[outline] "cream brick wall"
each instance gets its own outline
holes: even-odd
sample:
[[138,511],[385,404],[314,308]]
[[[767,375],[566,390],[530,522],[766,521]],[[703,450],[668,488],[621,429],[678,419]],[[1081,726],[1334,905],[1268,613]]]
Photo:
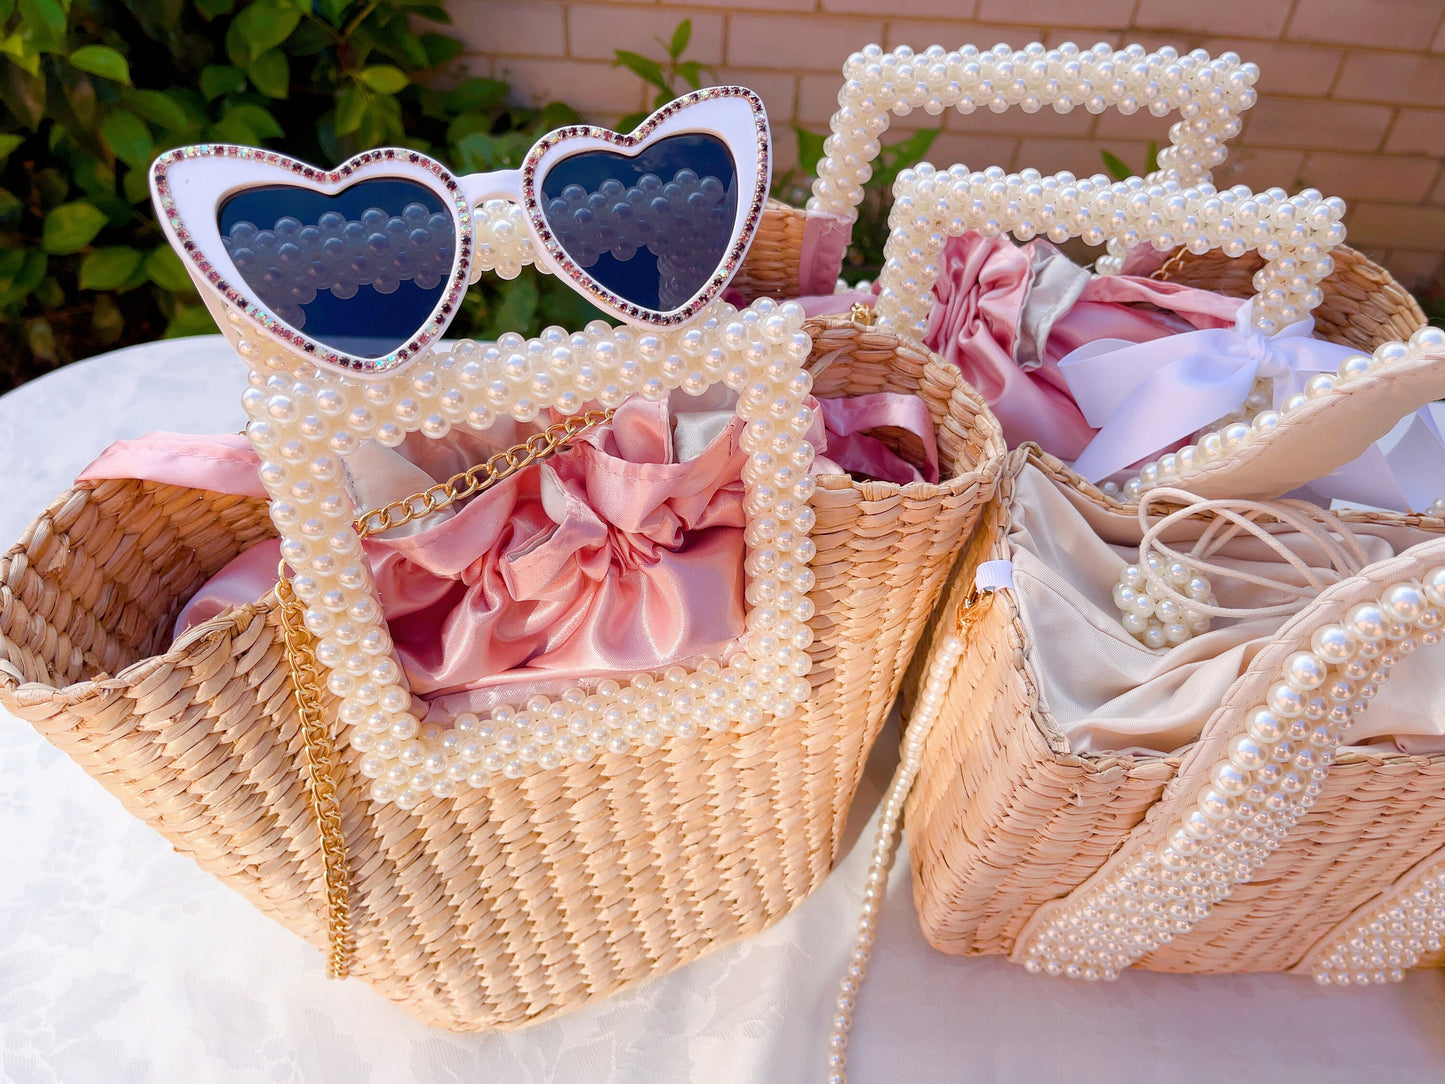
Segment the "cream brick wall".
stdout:
[[[639,79],[609,64],[616,47],[661,57],[660,44],[683,17],[694,20],[690,57],[705,62],[718,80],[750,85],[766,99],[783,167],[796,157],[790,127],[795,121],[821,131],[834,108],[841,64],[848,53],[872,41],[913,46],[1076,41],[1234,51],[1262,66],[1261,102],[1250,112],[1219,182],[1317,188],[1350,201],[1350,241],[1385,262],[1407,284],[1418,287],[1441,276],[1445,229],[1445,0],[456,0],[450,6],[458,32],[469,44],[465,68],[511,80],[520,99],[563,99],[602,124],[648,104]],[[1074,113],[946,115],[930,156],[937,163],[1097,171],[1102,147],[1135,166],[1142,162],[1148,139],[1164,137],[1169,120]],[[907,129],[936,121],[919,112],[894,126]]]

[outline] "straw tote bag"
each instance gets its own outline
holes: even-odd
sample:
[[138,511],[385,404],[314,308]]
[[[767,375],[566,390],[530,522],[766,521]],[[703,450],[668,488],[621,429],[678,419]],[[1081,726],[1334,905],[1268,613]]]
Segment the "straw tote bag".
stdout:
[[[328,952],[330,971],[364,979],[423,1021],[455,1030],[513,1027],[554,1015],[755,932],[787,914],[829,872],[870,744],[888,712],[919,635],[963,541],[993,493],[1003,443],[991,415],[955,371],[928,352],[843,317],[803,322],[801,309],[761,299],[742,313],[720,304],[688,324],[648,334],[591,324],[585,333],[503,343],[519,366],[555,381],[576,371],[570,350],[585,348],[663,393],[687,375],[681,356],[729,361],[741,374],[766,373],[760,392],[743,378],[749,630],[723,663],[705,659],[556,697],[533,696],[489,720],[456,716],[451,730],[423,736],[450,768],[466,751],[447,734],[490,740],[511,759],[448,794],[401,795],[365,778],[360,729],[420,709],[377,690],[380,680],[400,681],[393,657],[354,678],[326,653],[332,620],[377,624],[388,643],[376,601],[307,540],[315,533],[293,505],[305,499],[338,524],[324,550],[357,552],[356,539],[387,510],[359,514],[320,481],[336,477],[326,451],[349,455],[354,424],[428,431],[429,409],[521,414],[520,403],[465,378],[486,344],[429,344],[410,363],[364,380],[323,367],[239,310],[244,302],[214,300],[219,324],[251,367],[249,434],[261,453],[270,501],[172,485],[114,479],[76,485],[42,513],[0,563],[0,705],[35,726],[180,850],[275,919]],[[815,474],[794,496],[757,488],[800,485],[801,400],[888,391],[915,395],[927,404],[942,481],[899,484]],[[259,540],[278,536],[287,563],[320,552],[309,567],[334,578],[337,599],[284,578],[277,590],[169,638],[175,615],[212,575]],[[298,162],[275,167],[341,189],[392,170],[433,182],[375,151],[319,181]],[[479,267],[516,205],[488,202],[475,223]],[[613,736],[572,758],[542,744],[542,728]],[[521,470],[545,450],[529,444],[487,471]],[[234,147],[173,153],[168,168],[194,157],[243,157]],[[922,463],[927,450],[881,430],[898,455]],[[390,510],[397,519],[424,510],[427,493]],[[538,148],[570,139],[626,139],[562,131]],[[750,91],[699,92],[697,100],[750,97]],[[536,741],[529,758],[504,743]]]
[[[1101,269],[1118,268],[1132,243],[1189,249],[1161,269],[1200,285],[1246,293],[1207,250],[1218,245],[1229,259],[1257,252],[1249,278],[1256,329],[1270,332],[1318,308],[1321,337],[1372,350],[1319,377],[1285,409],[1205,435],[1186,451],[1148,463],[1131,484],[1107,495],[1049,456],[1014,455],[999,494],[968,547],[915,672],[922,678],[894,797],[906,816],[919,917],[931,942],[949,953],[1005,952],[1034,969],[1104,979],[1131,965],[1177,970],[1281,969],[1308,964],[1327,981],[1381,981],[1440,947],[1426,920],[1441,840],[1440,757],[1334,747],[1349,719],[1317,733],[1247,729],[1297,667],[1334,682],[1350,659],[1299,659],[1314,649],[1316,632],[1364,615],[1384,624],[1380,642],[1430,645],[1437,639],[1442,520],[1426,515],[1346,514],[1345,525],[1407,533],[1394,557],[1355,569],[1289,618],[1217,703],[1200,739],[1178,754],[1074,753],[1044,701],[1042,667],[1065,647],[1032,637],[1007,582],[1008,529],[1028,503],[1013,503],[1020,475],[1043,478],[1098,517],[1129,521],[1141,490],[1174,485],[1192,498],[1277,498],[1349,462],[1409,413],[1445,392],[1444,335],[1432,328],[1395,342],[1422,321],[1417,306],[1380,271],[1339,246],[1341,205],[1309,191],[1298,196],[1137,179],[1118,183],[920,168],[899,178],[889,265],[879,280],[878,325],[914,338],[925,331],[933,258],[945,236],[966,230],[1078,236],[1110,247]],[[1419,920],[1406,937],[1399,919],[1365,951],[1358,932],[1408,897]],[[1389,664],[1367,673],[1370,695],[1397,661],[1430,689],[1429,672],[1370,641]],[[1371,705],[1371,726],[1389,725],[1389,699]],[[1139,58],[1157,78],[1177,57]],[[1349,717],[1359,716],[1365,696],[1349,702]],[[894,53],[895,68],[916,59]]]

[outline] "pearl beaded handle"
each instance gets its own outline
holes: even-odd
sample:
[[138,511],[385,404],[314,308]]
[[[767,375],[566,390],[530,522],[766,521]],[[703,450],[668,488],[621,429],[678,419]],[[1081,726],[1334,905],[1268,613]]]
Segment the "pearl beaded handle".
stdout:
[[973,230],[990,237],[1009,231],[1023,241],[1043,233],[1058,243],[1077,236],[1092,245],[1110,243],[1114,271],[1127,248],[1144,240],[1163,252],[1180,245],[1200,254],[1216,247],[1233,258],[1257,250],[1267,261],[1254,277],[1253,328],[1268,336],[1301,319],[1324,300],[1319,284],[1334,268],[1330,251],[1344,241],[1344,201],[1309,189],[1291,197],[1277,187],[1258,194],[1241,185],[1222,192],[1207,184],[1188,188],[1171,179],[1151,184],[1140,178],[1111,183],[1103,178],[1076,178],[1068,172],[1045,176],[1032,168],[1008,175],[998,166],[979,173],[957,164],[943,172],[926,162],[897,177],[876,307],[878,323],[903,336],[921,341],[926,332],[938,260],[947,238]]
[[1322,593],[1317,603],[1282,628],[1276,641],[1259,654],[1238,687],[1254,706],[1240,713],[1223,706],[1215,717],[1239,722],[1212,729],[1190,750],[1161,803],[1105,865],[1067,897],[1041,906],[1020,934],[1011,957],[1030,970],[1090,979],[1111,979],[1142,956],[1191,931],[1239,883],[1249,882],[1321,795],[1336,751],[1354,719],[1364,712],[1396,665],[1420,646],[1439,644],[1445,617],[1445,539],[1423,543]]
[[907,116],[917,107],[936,117],[951,107],[966,115],[983,106],[998,114],[1016,106],[1031,114],[1049,106],[1059,114],[1082,108],[1096,114],[1112,108],[1128,116],[1143,107],[1157,117],[1178,111],[1180,118],[1169,130],[1169,144],[1159,151],[1158,168],[1147,180],[1171,179],[1187,184],[1205,183],[1227,156],[1226,142],[1241,130],[1240,113],[1255,104],[1258,68],[1229,51],[1216,58],[1199,49],[1182,56],[1169,46],[1149,54],[1138,44],[1117,51],[1102,42],[1085,51],[1070,42],[1049,50],[1037,41],[1017,51],[1002,43],[984,52],[972,44],[951,52],[936,44],[920,54],[903,45],[888,53],[875,43],[849,57],[843,67],[844,82],[807,208],[853,220],[891,115]]
[[[340,701],[338,739],[356,749],[374,801],[407,807],[524,774],[741,726],[751,728],[792,713],[809,695],[813,526],[809,395],[812,377],[802,368],[812,349],[801,306],[761,299],[743,312],[717,301],[690,325],[655,332],[594,322],[575,334],[551,327],[534,339],[508,332],[494,344],[438,344],[408,368],[367,379],[257,348],[243,336],[238,349],[251,365],[250,384],[242,399],[281,546],[321,678]],[[743,427],[747,600],[744,636],[727,657],[607,680],[496,708],[485,718],[463,713],[448,727],[424,725],[399,664],[354,521],[358,512],[342,480],[346,458],[366,439],[394,447],[411,431],[438,438],[454,427],[488,430],[503,415],[528,423],[546,409],[576,415],[590,403],[613,409],[634,393],[656,402],[676,388],[697,396],[719,381],[737,392]],[[245,318],[233,310],[228,315],[239,330]]]

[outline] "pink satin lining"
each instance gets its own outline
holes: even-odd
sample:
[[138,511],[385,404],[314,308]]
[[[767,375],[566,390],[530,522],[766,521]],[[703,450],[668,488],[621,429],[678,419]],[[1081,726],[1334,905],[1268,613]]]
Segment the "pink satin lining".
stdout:
[[808,211],[805,216],[803,237],[800,250],[800,282],[799,293],[803,295],[827,295],[832,293],[840,275],[846,251],[851,239],[852,227],[851,221],[827,212]]
[[[453,515],[406,536],[368,539],[364,545],[391,633],[413,691],[445,711],[481,710],[505,699],[719,653],[742,633],[744,612],[742,452],[736,443],[742,424],[734,415],[695,457],[675,463],[669,406],[636,400],[623,405],[611,426],[465,504]],[[821,399],[810,438],[819,450],[814,472],[849,472],[901,484],[939,478],[932,419],[918,397],[883,393],[847,399]],[[204,437],[157,433],[110,446],[79,479],[136,478],[246,496],[265,496],[257,477],[258,461],[245,437]],[[236,605],[263,597],[275,584],[280,545],[272,539],[242,553],[197,591],[177,618],[176,636]],[[915,434],[927,452],[921,471],[865,431],[887,427]],[[450,458],[417,435],[401,450],[426,464]]]
[[1057,361],[1080,344],[1103,337],[1144,343],[1185,328],[1231,327],[1241,301],[1178,284],[1128,276],[1094,276],[1070,310],[1053,324],[1038,369],[1024,371],[1015,360],[1019,323],[1033,278],[1028,246],[1018,247],[1005,237],[990,238],[971,232],[949,239],[943,251],[925,343],[959,367],[965,378],[984,396],[998,418],[1009,445],[1034,441],[1047,451],[1070,461],[1078,456],[1094,434],[1058,372]]

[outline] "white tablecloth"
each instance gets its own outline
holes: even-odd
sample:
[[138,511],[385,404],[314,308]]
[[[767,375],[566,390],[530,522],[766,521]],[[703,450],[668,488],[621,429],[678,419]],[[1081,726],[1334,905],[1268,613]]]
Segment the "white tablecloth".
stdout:
[[[894,737],[886,733],[858,796],[849,853],[818,893],[770,931],[590,1008],[519,1033],[461,1036],[426,1029],[360,982],[328,983],[319,954],[183,859],[27,726],[0,714],[0,1082],[265,1081],[331,1082],[596,1081],[788,1082],[821,1079],[832,998],[851,945],[878,797],[893,767]],[[1339,991],[1291,976],[1180,977],[1137,972],[1106,986],[1035,977],[999,959],[957,960],[932,952],[916,928],[904,860],[895,864],[874,970],[862,994],[851,1055],[853,1081],[1189,1081],[1202,1080],[1439,1081],[1445,1078],[1445,975],[1414,972],[1399,986]],[[138,347],[69,367],[0,398],[0,542],[7,542],[108,443],[150,431],[235,432],[244,370],[218,337]]]

